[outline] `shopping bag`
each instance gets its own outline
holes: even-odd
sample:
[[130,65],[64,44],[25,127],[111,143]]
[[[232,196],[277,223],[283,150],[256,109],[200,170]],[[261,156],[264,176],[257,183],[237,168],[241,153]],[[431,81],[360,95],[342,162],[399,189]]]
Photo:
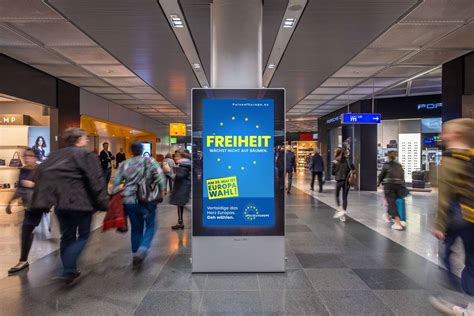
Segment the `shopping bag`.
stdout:
[[110,199],[109,203],[108,210],[104,219],[103,224],[103,231],[109,230],[114,228],[123,230],[127,228],[127,220],[124,209],[122,200],[122,196],[121,192],[120,192],[113,195]]
[[397,209],[399,214],[400,220],[401,221],[406,221],[406,217],[405,200],[402,198],[398,198],[396,201]]
[[51,228],[51,214],[49,213],[44,213],[41,220],[39,225],[34,229],[34,236],[40,240],[48,240],[54,238],[52,237]]

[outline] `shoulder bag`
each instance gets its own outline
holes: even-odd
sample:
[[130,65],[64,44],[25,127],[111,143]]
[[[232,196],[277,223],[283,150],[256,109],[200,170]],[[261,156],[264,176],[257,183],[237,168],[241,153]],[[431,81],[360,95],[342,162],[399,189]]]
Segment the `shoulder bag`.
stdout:
[[358,181],[358,177],[357,170],[352,170],[351,166],[348,160],[346,160],[349,168],[350,170],[348,177],[348,182],[349,186],[354,187],[356,187]]
[[23,166],[22,162],[20,158],[20,154],[19,152],[15,152],[13,155],[12,159],[10,160],[9,167],[13,167],[18,168],[24,167]]
[[159,203],[163,201],[163,197],[159,187],[157,183],[153,183],[153,181],[148,174],[147,165],[147,157],[144,160],[144,171],[143,176],[137,185],[137,198],[139,203],[142,204],[155,203]]

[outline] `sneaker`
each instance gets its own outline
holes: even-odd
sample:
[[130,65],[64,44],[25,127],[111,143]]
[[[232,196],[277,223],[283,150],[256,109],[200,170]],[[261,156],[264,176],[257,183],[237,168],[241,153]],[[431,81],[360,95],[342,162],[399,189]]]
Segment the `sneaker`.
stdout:
[[339,211],[336,211],[333,217],[335,219],[341,218],[341,217],[345,216],[346,212],[347,211],[341,210],[337,210]]
[[342,216],[339,218],[341,222],[346,222],[346,217],[344,216]]
[[402,227],[403,225],[404,229],[407,225],[406,221],[400,221]]
[[177,230],[182,229],[182,231],[185,227],[185,226],[182,221],[179,221],[175,226],[174,224],[171,228],[173,229],[171,230]]
[[17,264],[9,269],[8,272],[9,275],[14,274],[23,270],[29,267],[29,265],[28,261],[19,261]]
[[395,224],[392,225],[392,229],[401,231],[402,229],[403,231],[403,226],[400,225],[395,223]]
[[461,306],[456,305],[445,299],[440,297],[430,296],[429,301],[434,308],[439,311],[447,315],[463,316],[467,316],[469,315],[469,311],[471,304],[468,305],[468,308]]
[[53,280],[59,280],[63,281],[67,284],[71,285],[75,283],[75,281],[77,281],[81,275],[81,273],[82,272],[78,271],[74,273],[63,273],[62,275],[55,277],[53,277]]

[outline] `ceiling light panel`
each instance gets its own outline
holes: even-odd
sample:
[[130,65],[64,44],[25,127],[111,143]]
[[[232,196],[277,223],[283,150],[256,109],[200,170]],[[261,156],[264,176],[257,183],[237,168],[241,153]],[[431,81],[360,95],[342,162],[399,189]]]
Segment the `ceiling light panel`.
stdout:
[[83,65],[83,67],[92,73],[100,77],[130,77],[135,75],[125,67],[122,65]]
[[402,77],[403,78],[372,78],[368,80],[365,81],[358,86],[360,87],[386,87],[392,85],[405,79],[407,79]]
[[91,75],[85,71],[78,67],[74,66],[70,64],[32,64],[31,66],[36,68],[47,73],[57,77],[90,77]]
[[[440,65],[445,63],[451,60],[470,52],[469,50],[423,50],[415,55],[403,61],[401,64],[423,65],[434,66]],[[471,35],[474,36],[474,34]]]
[[378,91],[382,89],[383,88],[378,87],[373,89],[372,88],[368,88],[359,87],[355,88],[354,88],[346,92],[349,94],[356,95],[364,95],[362,96],[368,95],[372,95],[370,94],[375,93]]
[[282,27],[285,28],[291,28],[295,26],[296,22],[296,18],[285,18],[283,21]]
[[345,65],[332,76],[336,77],[340,77],[361,78],[365,78],[371,76],[385,67],[383,66],[355,66]]
[[112,85],[118,87],[128,87],[143,86],[145,85],[143,81],[137,77],[133,76],[135,77],[115,77],[117,78],[111,77],[104,77],[103,79]]
[[468,20],[474,16],[474,1],[470,0],[458,0],[454,1],[450,0],[426,0],[421,4],[406,17],[405,17],[403,21],[408,22],[463,22]]
[[393,66],[383,71],[376,76],[379,77],[389,77],[406,78],[410,77],[427,70],[430,68],[428,67],[421,67],[399,66]]
[[135,99],[146,100],[164,100],[164,99],[161,95],[157,94],[133,94],[133,97],[137,98]]
[[298,104],[305,105],[314,105],[314,106],[323,104],[328,101],[324,100],[311,100],[303,99],[303,100],[298,103]]
[[412,51],[406,50],[398,50],[376,49],[372,49],[366,48],[349,62],[350,65],[389,65],[397,61],[403,57],[408,55]]
[[353,101],[361,99],[361,95],[353,95],[343,94],[345,95],[341,95],[335,98],[336,100],[347,101]]
[[89,87],[107,87],[108,85],[107,83],[97,78],[93,77],[84,78],[70,77],[62,77],[61,79],[70,83],[77,86],[82,87],[88,86]]
[[343,87],[342,88],[324,87],[319,87],[312,92],[312,94],[339,94],[344,92],[348,89],[347,88]]
[[145,86],[143,87],[128,87],[121,88],[122,91],[126,93],[135,94],[153,94],[157,92],[149,86]]
[[120,64],[117,60],[100,47],[96,46],[90,47],[50,47],[54,50],[60,54],[71,60],[77,64]]
[[[68,62],[62,58],[54,54],[43,48],[37,46],[5,47],[0,46],[0,53],[3,53],[13,58],[21,61],[28,64],[68,64]],[[1,43],[1,38],[0,43]]]
[[442,78],[425,78],[421,77],[421,78],[413,80],[411,84],[411,88],[417,88],[436,87],[440,87],[441,89],[442,83]]
[[320,86],[325,87],[350,87],[356,85],[362,81],[364,79],[358,78],[335,78],[333,77],[328,79]]
[[392,28],[383,34],[370,45],[371,48],[377,48],[418,49],[432,41],[438,39],[458,27],[457,25],[449,24],[403,24],[395,24]]
[[83,89],[95,94],[120,94],[123,92],[113,87],[83,87]]
[[71,24],[66,21],[62,21],[60,22],[38,23],[12,23],[13,26],[32,37],[38,40],[47,46],[95,46],[95,43]]
[[144,103],[143,101],[139,100],[118,100],[114,102],[120,105],[127,106],[135,106],[135,107],[139,105],[143,105]]
[[329,100],[335,97],[335,95],[320,95],[310,94],[304,99],[307,100]]
[[107,99],[112,100],[132,100],[134,99],[130,96],[125,94],[101,94],[101,96]]
[[443,48],[463,48],[474,49],[474,22],[473,22],[457,30],[441,40],[432,47]]

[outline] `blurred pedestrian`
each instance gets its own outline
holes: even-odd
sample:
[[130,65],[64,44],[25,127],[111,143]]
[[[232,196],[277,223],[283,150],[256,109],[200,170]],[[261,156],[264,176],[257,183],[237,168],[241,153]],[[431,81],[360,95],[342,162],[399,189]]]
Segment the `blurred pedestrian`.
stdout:
[[172,157],[171,153],[167,153],[163,161],[163,171],[166,177],[165,193],[168,191],[167,188],[169,184],[169,192],[172,192],[173,188],[173,183],[175,175],[175,170],[176,166],[175,162],[172,158]]
[[175,161],[176,165],[175,170],[175,178],[172,192],[170,198],[170,203],[177,206],[178,219],[178,223],[172,226],[173,230],[182,229],[186,228],[185,227],[183,219],[184,206],[188,203],[191,191],[191,162],[189,154],[188,154],[183,151],[177,151],[175,154]]
[[387,220],[390,222],[390,218],[396,222],[392,225],[392,229],[397,230],[403,230],[405,223],[401,223],[399,212],[396,201],[398,199],[403,198],[403,189],[405,181],[404,178],[404,171],[402,166],[396,159],[398,155],[398,151],[390,151],[388,154],[389,161],[384,164],[378,178],[378,186],[383,182],[385,196],[388,206]]
[[[355,166],[351,163],[349,161],[344,151],[340,146],[335,151],[335,158],[333,162],[332,168],[332,172],[335,177],[336,181],[336,189],[335,193],[336,201],[338,208],[333,217],[338,218],[343,222],[347,221],[346,220],[345,216],[347,212],[348,200],[348,196],[350,188],[349,182],[349,178],[351,170],[355,170]],[[341,209],[340,196],[342,190],[342,207]]]
[[28,257],[33,241],[34,236],[33,232],[36,226],[40,224],[42,218],[45,213],[41,210],[31,210],[30,207],[31,199],[35,185],[34,179],[34,175],[37,164],[37,155],[30,147],[23,152],[23,160],[26,164],[21,168],[18,181],[18,185],[14,195],[8,203],[6,210],[6,214],[12,214],[11,206],[14,200],[21,199],[24,209],[24,216],[21,234],[21,253],[19,262],[8,270],[8,274],[14,274],[28,267],[29,266]]
[[105,179],[105,183],[107,187],[109,183],[111,178],[112,170],[112,161],[116,159],[115,158],[111,152],[109,150],[109,143],[104,141],[103,145],[103,149],[100,153],[100,155],[99,155],[103,172]]
[[116,169],[118,169],[121,163],[126,160],[126,156],[124,152],[123,148],[120,148],[119,153],[117,153],[116,158]]
[[53,206],[59,222],[61,234],[60,254],[63,265],[63,273],[59,278],[71,283],[81,275],[77,267],[77,261],[90,236],[92,215],[95,211],[108,209],[108,196],[99,160],[96,155],[85,148],[88,143],[88,137],[84,130],[77,128],[69,128],[63,133],[66,147],[51,153],[49,159],[44,162],[37,168],[36,177],[36,184],[31,204],[31,210],[49,211]]
[[292,150],[291,146],[287,145],[287,150],[285,156],[285,162],[286,166],[285,169],[287,176],[287,194],[291,193],[293,177],[293,173],[296,172],[296,160],[295,155]]
[[[467,295],[474,296],[474,148],[474,119],[464,118],[444,122],[441,137],[446,150],[443,155],[439,171],[438,184],[438,207],[435,226],[433,234],[436,238],[445,242],[445,255],[443,259],[451,281],[457,283],[452,275],[450,257],[452,252],[451,248],[458,237],[462,240],[465,254],[465,266],[461,275],[461,287]],[[431,302],[435,308],[445,313],[455,315],[474,315],[474,300],[462,304],[454,303],[447,297],[430,297]]]
[[143,148],[142,143],[136,141],[131,143],[131,150],[133,157],[120,164],[120,166],[115,177],[112,190],[112,194],[116,194],[120,191],[122,182],[124,182],[123,201],[125,211],[130,220],[131,226],[131,241],[133,261],[133,265],[136,266],[142,263],[149,251],[156,229],[156,216],[157,202],[139,203],[137,196],[137,190],[140,182],[145,178],[150,180],[153,186],[158,186],[162,195],[166,185],[166,181],[159,163],[154,159],[150,157],[142,157]]
[[319,193],[323,193],[323,179],[324,163],[322,158],[320,154],[320,151],[317,147],[314,154],[311,158],[309,164],[309,168],[312,174],[310,188],[312,192],[314,190],[314,186],[315,178],[317,175],[319,188]]
[[277,170],[278,186],[280,191],[284,191],[285,177],[285,150],[283,146],[278,146],[276,150],[275,158],[276,172]]

